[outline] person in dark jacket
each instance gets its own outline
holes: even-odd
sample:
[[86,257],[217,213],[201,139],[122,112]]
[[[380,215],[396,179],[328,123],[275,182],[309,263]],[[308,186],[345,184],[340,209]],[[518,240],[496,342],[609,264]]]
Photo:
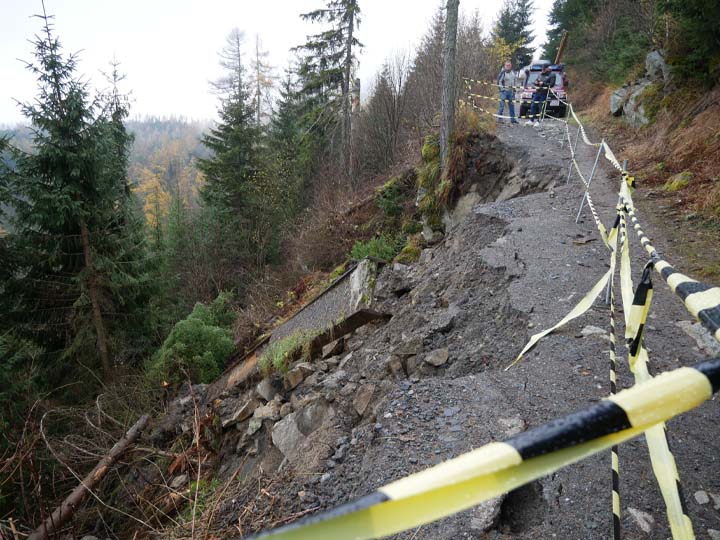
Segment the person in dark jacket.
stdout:
[[527,123],[537,127],[540,125],[537,118],[539,110],[543,107],[544,103],[547,99],[549,90],[555,86],[556,82],[556,75],[551,70],[549,64],[545,64],[540,74],[534,82],[535,89],[533,94],[530,114],[530,118]]

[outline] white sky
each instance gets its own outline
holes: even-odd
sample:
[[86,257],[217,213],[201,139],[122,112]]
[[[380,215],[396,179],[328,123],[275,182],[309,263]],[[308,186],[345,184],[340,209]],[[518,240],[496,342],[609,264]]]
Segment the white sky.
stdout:
[[[217,79],[221,72],[217,54],[230,30],[235,27],[245,32],[248,53],[253,45],[255,33],[260,35],[263,47],[270,52],[269,61],[280,75],[291,57],[290,48],[303,43],[307,35],[319,32],[321,25],[303,22],[297,15],[324,6],[323,0],[45,0],[47,12],[55,16],[55,29],[65,53],[79,52],[79,72],[101,88],[105,83],[100,71],[109,71],[108,62],[114,57],[121,63],[120,70],[128,76],[120,90],[132,92],[131,116],[182,116],[198,119],[214,118],[218,99],[210,93],[208,81]],[[358,36],[365,46],[360,55],[359,76],[365,91],[385,58],[396,50],[413,50],[442,0],[361,0],[362,22]],[[33,47],[30,42],[41,29],[41,21],[30,16],[42,12],[41,0],[0,0],[0,125],[24,121],[15,100],[31,101],[36,93],[35,82],[20,60],[33,61]],[[460,0],[461,10],[467,14],[478,9],[487,30],[491,25],[503,0]],[[553,0],[535,0],[535,45],[543,43],[547,18]]]

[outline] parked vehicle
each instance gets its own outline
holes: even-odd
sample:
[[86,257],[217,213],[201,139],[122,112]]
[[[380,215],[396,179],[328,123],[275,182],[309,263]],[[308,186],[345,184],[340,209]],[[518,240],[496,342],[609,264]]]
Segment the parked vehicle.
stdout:
[[540,74],[544,65],[549,65],[551,70],[556,74],[556,83],[549,95],[546,107],[546,112],[551,115],[557,117],[565,117],[567,113],[567,107],[564,101],[567,101],[567,92],[568,82],[566,76],[564,64],[552,64],[548,61],[544,60],[540,60],[525,68],[524,87],[520,93],[520,97],[523,101],[520,107],[520,116],[526,116],[530,110],[533,92],[535,91],[534,82]]

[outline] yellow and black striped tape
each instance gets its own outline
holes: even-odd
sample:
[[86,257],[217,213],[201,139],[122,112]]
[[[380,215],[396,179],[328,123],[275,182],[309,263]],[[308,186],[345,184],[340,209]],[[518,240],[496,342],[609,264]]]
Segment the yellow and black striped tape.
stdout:
[[471,507],[610,447],[635,437],[655,425],[696,407],[711,397],[720,387],[720,357],[712,360],[667,372],[645,383],[623,391],[587,408],[501,442],[493,442],[473,451],[382,487],[372,494],[331,510],[284,527],[255,536],[254,540],[360,540],[378,538],[418,526]]
[[[615,241],[610,248],[611,249],[609,290],[610,310],[610,349],[609,353],[610,361],[610,394],[614,396],[617,392],[617,347],[615,313],[615,303],[614,280],[617,256],[616,251],[617,242]],[[611,449],[612,502],[613,524],[613,540],[621,540],[621,512],[619,472],[619,445],[614,445]],[[618,210],[616,219],[613,229],[616,233],[619,226],[620,218],[620,209],[618,205]]]
[[464,78],[465,85],[469,87],[472,84],[490,86],[496,87],[500,89],[500,88],[504,88],[516,90],[521,90],[525,88],[522,86],[516,86],[504,87],[495,82],[483,81],[475,79],[469,78]]
[[[680,482],[680,478],[676,463],[669,446],[664,423],[660,423],[647,430],[645,435],[654,474],[666,505],[670,528],[675,540],[691,540],[695,538],[692,523],[686,509]],[[648,367],[648,354],[643,345],[644,331],[653,295],[653,286],[651,277],[652,261],[646,265],[629,309],[629,319],[630,337],[628,341],[628,357],[630,368],[634,375],[637,385],[652,380]]]
[[468,97],[477,98],[494,101],[501,102],[499,101],[507,102],[509,101],[515,103],[521,103],[530,104],[534,102],[537,103],[543,103],[547,100],[518,99],[504,99],[497,97],[486,96],[478,94],[472,93],[468,93]]
[[[614,271],[614,264],[594,285],[591,289],[574,307],[566,316],[553,326],[536,334],[533,335],[515,359],[505,370],[507,370],[520,361],[526,353],[532,349],[538,342],[546,336],[558,330],[571,321],[582,315],[590,309],[598,296],[606,287]],[[621,222],[619,215],[608,235],[604,233],[604,226],[598,221],[600,228],[600,233],[606,246],[613,252],[615,251],[618,237],[618,232]]]
[[663,278],[674,293],[679,296],[688,311],[714,336],[716,340],[720,341],[720,287],[702,283],[679,272],[667,261],[659,257],[654,246],[643,231],[637,218],[631,196],[627,185],[624,181],[621,187],[621,195],[631,221],[643,247],[655,262],[654,268]]
[[584,127],[574,110],[572,104],[569,104],[569,109],[572,116],[578,125],[584,142],[587,145],[596,147],[601,145],[601,143],[593,143],[588,137]]
[[[492,111],[479,106],[472,101],[471,100],[470,104],[473,108],[479,111],[495,117],[499,119],[511,119],[511,116],[507,115],[501,115],[497,114],[497,111]],[[530,114],[522,115],[519,114],[514,117],[516,119],[528,119],[532,118]],[[541,115],[539,112],[536,116],[538,119]],[[546,117],[550,115],[545,114]]]

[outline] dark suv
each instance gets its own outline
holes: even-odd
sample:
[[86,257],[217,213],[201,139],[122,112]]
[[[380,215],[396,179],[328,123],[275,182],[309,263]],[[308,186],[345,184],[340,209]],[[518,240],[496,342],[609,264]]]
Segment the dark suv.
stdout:
[[520,116],[527,116],[530,110],[533,93],[535,89],[534,82],[541,73],[543,65],[550,65],[550,70],[556,74],[556,82],[551,92],[549,91],[546,112],[550,115],[561,118],[566,116],[567,112],[567,106],[563,102],[567,101],[567,94],[566,89],[568,85],[564,64],[551,64],[546,61],[540,61],[525,69],[525,78],[524,87],[521,93],[521,98],[523,102],[520,107]]

